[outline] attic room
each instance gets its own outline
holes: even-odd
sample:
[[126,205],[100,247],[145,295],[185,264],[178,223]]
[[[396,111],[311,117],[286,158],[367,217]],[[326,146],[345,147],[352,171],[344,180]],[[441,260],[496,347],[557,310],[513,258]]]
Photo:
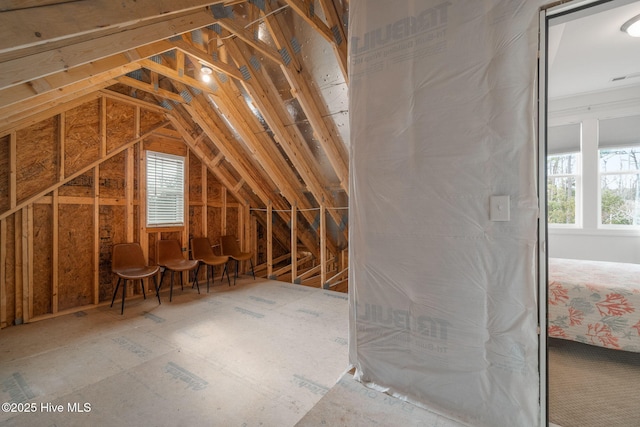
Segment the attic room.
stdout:
[[[589,315],[582,297],[571,299],[557,286],[555,259],[614,262],[639,269],[637,228],[603,230],[596,187],[598,143],[609,119],[615,138],[636,130],[638,61],[630,60],[616,85],[620,100],[599,92],[592,97],[558,92],[578,83],[577,71],[561,77],[553,72],[574,61],[562,57],[572,21],[608,11],[620,12],[593,40],[612,32],[638,53],[638,42],[621,29],[640,14],[640,2],[627,0],[515,1],[369,0],[0,0],[0,207],[0,425],[312,425],[547,426],[631,425],[640,420],[637,404],[583,399],[586,386],[560,383],[558,351],[577,344],[624,365],[627,383],[639,376],[640,308],[634,309],[639,290],[629,287],[639,276],[627,272],[614,277],[616,289],[587,297],[605,315],[596,334],[574,332],[576,308]],[[556,155],[568,165],[586,165],[585,176],[547,169]],[[635,141],[608,143],[619,159]],[[607,395],[615,395],[617,377],[605,378]],[[556,196],[572,200],[558,213]],[[640,205],[627,191],[624,206]],[[553,182],[563,185],[564,193],[551,193]],[[609,116],[598,112],[617,102]],[[613,347],[609,332],[620,333]]]

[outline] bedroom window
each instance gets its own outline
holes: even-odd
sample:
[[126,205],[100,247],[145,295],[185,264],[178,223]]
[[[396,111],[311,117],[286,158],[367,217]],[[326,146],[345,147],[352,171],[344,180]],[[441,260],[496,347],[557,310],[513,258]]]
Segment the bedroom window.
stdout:
[[168,226],[184,226],[184,157],[148,151],[146,164],[147,168],[147,226],[153,227]]
[[579,209],[580,203],[580,190],[581,186],[580,173],[580,156],[581,124],[570,124],[569,125],[553,126],[548,128],[547,169],[547,195],[548,225],[579,225],[580,213]]
[[640,226],[640,116],[633,116],[612,119],[600,120],[599,127],[599,170],[600,192],[599,198],[600,212],[600,225],[607,226],[636,227]]

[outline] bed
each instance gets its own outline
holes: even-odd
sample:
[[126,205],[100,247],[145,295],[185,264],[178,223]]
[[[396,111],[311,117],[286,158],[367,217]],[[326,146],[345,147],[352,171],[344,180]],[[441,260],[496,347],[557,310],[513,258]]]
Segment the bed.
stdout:
[[548,301],[548,336],[581,342],[602,347],[640,353],[640,264],[550,258],[548,266],[549,278]]

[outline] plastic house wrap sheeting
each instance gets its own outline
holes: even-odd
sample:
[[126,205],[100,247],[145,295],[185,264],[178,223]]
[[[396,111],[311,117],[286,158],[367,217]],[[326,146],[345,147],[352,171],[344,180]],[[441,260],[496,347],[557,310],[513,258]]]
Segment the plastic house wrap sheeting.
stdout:
[[[356,368],[356,378],[472,426],[536,426],[539,422],[539,392],[536,278],[537,229],[536,148],[536,55],[539,5],[537,1],[495,0],[439,1],[413,0],[350,0],[351,235],[350,240],[350,361]],[[489,200],[494,195],[510,196],[510,221],[490,221]]]

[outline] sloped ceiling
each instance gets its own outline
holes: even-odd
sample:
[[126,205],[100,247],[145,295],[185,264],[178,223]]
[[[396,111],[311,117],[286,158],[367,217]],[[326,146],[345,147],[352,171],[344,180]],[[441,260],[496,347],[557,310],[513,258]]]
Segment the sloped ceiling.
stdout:
[[[333,250],[344,247],[347,235],[345,207],[348,201],[347,116],[347,0],[257,0],[243,1],[155,0],[6,0],[0,3],[0,132],[5,134],[25,123],[96,91],[162,109],[169,124],[156,132],[164,137],[182,139],[208,166],[238,201],[256,208],[271,206],[285,223],[289,223],[291,206],[297,206],[309,224],[316,222],[317,213],[305,210],[325,205],[334,231],[326,246]],[[202,81],[201,66],[212,68],[211,82]],[[314,242],[313,235],[300,240]]]

